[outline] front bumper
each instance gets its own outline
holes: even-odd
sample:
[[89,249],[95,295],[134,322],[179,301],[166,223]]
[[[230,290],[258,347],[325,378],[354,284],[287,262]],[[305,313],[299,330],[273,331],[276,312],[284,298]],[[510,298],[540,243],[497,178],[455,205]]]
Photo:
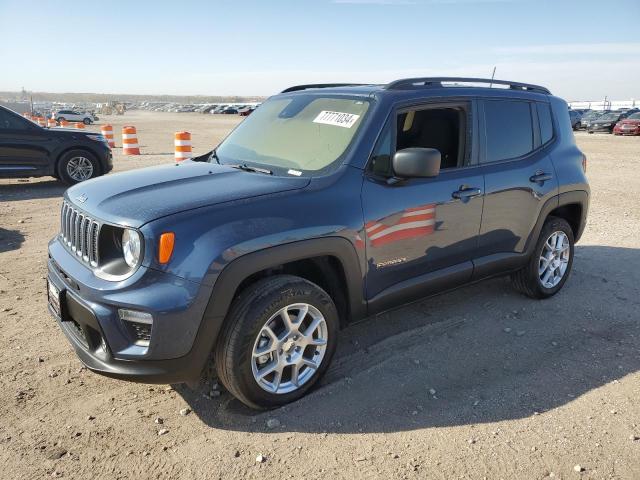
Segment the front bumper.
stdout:
[[105,174],[109,172],[113,169],[113,158],[112,154],[111,149],[109,149],[105,152],[103,160],[104,170]]
[[631,128],[618,127],[614,128],[614,133],[618,135],[640,135],[640,126],[635,126]]
[[587,131],[590,132],[608,132],[608,133],[612,131],[612,127],[609,125],[592,125],[587,127]]
[[[90,369],[107,376],[150,383],[170,383],[194,381],[199,378],[215,340],[211,327],[222,322],[206,315],[212,288],[141,266],[131,278],[121,282],[111,282],[94,277],[93,272],[70,254],[56,237],[49,245],[48,279],[59,291],[60,315],[56,314],[50,303],[49,308],[82,362]],[[127,308],[151,313],[153,318],[149,347],[137,345],[131,330],[118,316],[118,308]]]

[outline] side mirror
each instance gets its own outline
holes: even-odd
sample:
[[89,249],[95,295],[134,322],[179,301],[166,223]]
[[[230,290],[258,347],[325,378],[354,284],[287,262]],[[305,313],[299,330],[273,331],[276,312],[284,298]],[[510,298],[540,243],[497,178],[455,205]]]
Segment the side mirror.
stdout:
[[392,160],[392,166],[395,175],[400,178],[427,177],[434,177],[438,176],[441,162],[441,154],[439,150],[431,148],[406,148],[396,152]]

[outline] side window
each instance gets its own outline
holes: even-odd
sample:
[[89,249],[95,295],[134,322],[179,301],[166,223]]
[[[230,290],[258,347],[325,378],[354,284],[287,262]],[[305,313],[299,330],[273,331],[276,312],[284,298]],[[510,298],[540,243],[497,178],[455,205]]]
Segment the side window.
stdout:
[[376,175],[387,177],[393,176],[393,173],[391,163],[391,156],[392,148],[391,141],[392,135],[391,122],[388,122],[378,139],[369,163],[369,170]]
[[545,144],[552,139],[553,135],[553,125],[550,105],[546,103],[537,103],[537,110],[540,127],[541,144]]
[[484,104],[486,139],[486,155],[485,162],[492,162],[519,157],[533,151],[533,128],[530,103],[522,101],[508,100],[486,100]]
[[14,114],[3,109],[0,109],[0,130],[24,130],[28,128],[26,121]]
[[404,112],[398,116],[396,150],[414,147],[427,148],[433,148],[439,150],[441,154],[441,170],[450,169],[462,166],[464,162],[466,138],[467,109],[461,107],[437,107]]

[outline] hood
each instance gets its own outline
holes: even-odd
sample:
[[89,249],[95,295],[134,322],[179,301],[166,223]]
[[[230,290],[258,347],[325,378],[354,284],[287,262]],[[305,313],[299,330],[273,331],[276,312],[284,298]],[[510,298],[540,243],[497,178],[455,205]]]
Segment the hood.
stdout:
[[52,127],[53,128],[47,127],[41,127],[50,132],[58,135],[62,135],[65,137],[71,137],[79,135],[81,136],[90,135],[100,135],[102,133],[83,129]]
[[640,124],[640,119],[624,119],[619,122],[619,123],[624,124],[632,124],[636,125]]
[[70,128],[55,127],[51,128],[49,127],[45,127],[52,131],[58,132],[84,134],[92,134],[96,135],[101,133],[95,132],[82,129]]
[[68,189],[65,196],[68,200],[82,210],[98,219],[111,223],[136,227],[161,217],[200,207],[303,188],[310,182],[308,178],[280,177],[244,171],[221,165],[201,162],[186,161],[177,165],[173,164],[134,170],[105,176],[83,182]]

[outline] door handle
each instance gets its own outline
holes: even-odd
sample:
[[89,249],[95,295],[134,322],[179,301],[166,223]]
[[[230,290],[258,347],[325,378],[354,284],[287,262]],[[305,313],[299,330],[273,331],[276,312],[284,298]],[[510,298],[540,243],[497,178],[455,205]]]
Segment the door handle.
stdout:
[[460,189],[452,193],[452,197],[455,199],[459,199],[465,202],[474,197],[482,195],[482,189],[475,187],[465,187],[463,184]]
[[529,178],[530,182],[535,183],[539,183],[537,184],[543,185],[545,181],[547,181],[551,180],[553,176],[542,171],[539,171],[534,175]]

